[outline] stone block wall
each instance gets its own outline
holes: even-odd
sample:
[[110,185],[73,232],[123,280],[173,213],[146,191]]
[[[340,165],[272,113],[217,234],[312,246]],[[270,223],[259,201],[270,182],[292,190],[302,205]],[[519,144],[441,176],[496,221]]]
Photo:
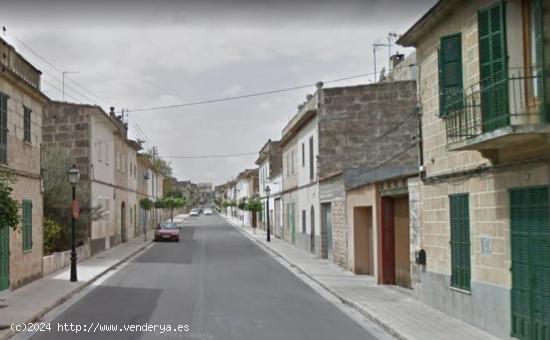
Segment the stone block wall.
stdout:
[[[23,200],[30,200],[32,204],[32,248],[24,251],[21,226],[16,230],[9,229],[9,278],[11,289],[16,289],[42,276],[43,236],[43,196],[41,190],[41,153],[43,114],[43,108],[47,99],[39,90],[40,75],[38,71],[34,70],[36,84],[31,83],[6,69],[5,72],[0,72],[0,92],[8,96],[7,105],[7,163],[1,165],[2,170],[13,171],[15,175],[14,179],[12,196],[20,205]],[[24,140],[24,108],[31,109],[31,121],[30,140]],[[21,61],[20,57],[11,46],[5,45],[6,49]],[[31,64],[24,64],[24,68],[32,68]],[[22,74],[29,75],[24,71]]]
[[348,240],[348,235],[346,213],[346,205],[344,200],[337,200],[332,202],[332,236],[333,262],[343,268],[347,268]]
[[41,191],[41,184],[40,179],[17,175],[15,179],[13,198],[20,203],[24,200],[28,200],[32,201],[32,248],[29,250],[23,250],[23,239],[20,225],[16,231],[10,230],[10,266],[9,270],[10,274],[10,285],[13,290],[34,280],[42,277],[43,237],[43,197]]
[[[383,162],[387,162],[391,157],[396,156],[396,150],[404,150],[416,142],[417,129],[416,110],[416,81],[398,81],[394,82],[336,88],[322,89],[318,113],[319,135],[319,179],[342,171],[347,168],[366,165],[375,166]],[[400,156],[398,162],[407,163],[417,158],[417,151],[413,148],[408,152]]]

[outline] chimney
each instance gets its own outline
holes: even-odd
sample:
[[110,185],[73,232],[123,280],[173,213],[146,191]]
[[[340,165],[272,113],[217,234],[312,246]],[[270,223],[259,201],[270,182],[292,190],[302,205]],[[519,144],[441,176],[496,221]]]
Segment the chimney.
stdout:
[[398,65],[405,59],[405,55],[398,52],[397,53],[391,56],[390,59],[390,64],[392,65],[392,69],[396,67]]
[[110,109],[110,115],[111,117],[115,117],[115,107],[111,106]]

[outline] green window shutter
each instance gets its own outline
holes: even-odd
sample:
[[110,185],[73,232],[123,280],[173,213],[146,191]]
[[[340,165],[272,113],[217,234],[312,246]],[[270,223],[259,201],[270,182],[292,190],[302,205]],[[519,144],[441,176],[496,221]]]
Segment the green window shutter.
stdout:
[[6,94],[0,93],[0,163],[7,164],[7,106],[8,98]]
[[469,210],[469,194],[450,195],[450,214],[451,236],[451,286],[466,290],[470,290],[470,278],[471,274],[470,255],[470,233]]
[[544,42],[544,9],[542,0],[532,0],[532,12],[534,23],[534,41],[536,57],[536,68],[535,72],[538,94],[540,97],[540,102],[541,118],[549,123],[550,120],[550,113],[548,107],[548,99],[546,96],[546,86],[545,81],[546,71],[545,67]]
[[499,2],[491,6],[483,9],[478,12],[478,30],[479,52],[481,102],[482,120],[484,131],[491,131],[504,126],[508,124],[508,109],[507,56],[505,18],[505,7],[504,2]]
[[440,42],[439,63],[439,72],[440,108],[440,115],[444,116],[453,110],[459,109],[462,105],[463,80],[462,77],[462,44],[461,33],[440,38]]
[[32,250],[32,202],[28,200],[23,200],[22,205],[22,234],[23,238],[22,242],[23,246],[23,250]]

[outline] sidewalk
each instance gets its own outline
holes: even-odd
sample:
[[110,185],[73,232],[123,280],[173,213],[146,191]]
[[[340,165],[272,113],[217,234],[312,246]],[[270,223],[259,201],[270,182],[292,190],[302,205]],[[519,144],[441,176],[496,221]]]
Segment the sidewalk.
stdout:
[[255,234],[251,227],[243,227],[239,220],[221,215],[248,237],[283,259],[336,296],[343,302],[351,306],[367,318],[380,326],[389,333],[399,339],[461,340],[465,339],[474,340],[489,340],[497,338],[457,319],[447,315],[419,302],[407,290],[394,286],[377,285],[373,277],[364,275],[355,275],[331,263],[325,259],[320,259],[313,255],[275,237],[271,237],[271,243],[266,242],[266,232],[256,229]]
[[78,282],[69,282],[70,268],[66,268],[28,284],[14,291],[2,292],[0,296],[0,340],[7,339],[16,334],[10,328],[11,323],[27,323],[36,321],[71,297],[91,284],[105,274],[147,247],[153,241],[153,231],[149,231],[145,242],[142,234],[129,241],[99,253],[90,258],[78,263],[77,270]]

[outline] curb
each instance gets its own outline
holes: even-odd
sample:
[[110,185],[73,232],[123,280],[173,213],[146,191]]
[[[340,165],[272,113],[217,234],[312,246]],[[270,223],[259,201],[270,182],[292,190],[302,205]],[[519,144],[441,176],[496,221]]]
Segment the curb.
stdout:
[[[104,270],[93,277],[89,280],[85,282],[80,286],[74,289],[59,299],[49,306],[34,315],[30,318],[24,321],[24,323],[33,323],[38,321],[45,315],[81,291],[89,286],[107,273],[112,270],[116,267],[127,261],[132,257],[138,253],[146,249],[153,241],[148,239],[145,244],[132,252]],[[13,331],[10,327],[8,332],[0,337],[0,340],[6,340],[14,336],[20,332]]]
[[223,216],[226,221],[251,240],[259,244],[268,251],[278,257],[282,258],[283,260],[313,281],[322,287],[328,292],[337,298],[343,303],[349,306],[374,323],[395,338],[401,340],[412,340],[411,338],[407,337],[390,326],[388,323],[384,322],[371,313],[364,309],[354,302],[349,300],[346,298],[335,292],[312,275],[300,265],[295,263],[279,252],[270,247],[265,243],[250,234],[239,226],[237,226],[230,220],[224,216]]

